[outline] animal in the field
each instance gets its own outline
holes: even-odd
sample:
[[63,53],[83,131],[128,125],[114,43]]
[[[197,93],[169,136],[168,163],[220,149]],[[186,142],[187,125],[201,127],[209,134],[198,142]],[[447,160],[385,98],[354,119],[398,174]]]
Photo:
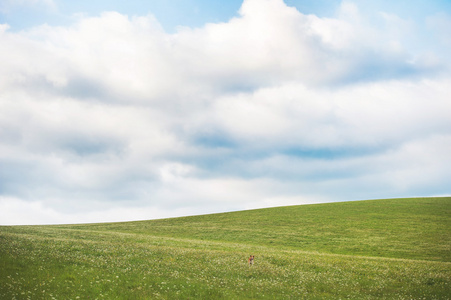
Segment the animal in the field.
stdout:
[[253,265],[254,261],[254,255],[250,255],[249,260],[248,258],[248,262],[250,266]]

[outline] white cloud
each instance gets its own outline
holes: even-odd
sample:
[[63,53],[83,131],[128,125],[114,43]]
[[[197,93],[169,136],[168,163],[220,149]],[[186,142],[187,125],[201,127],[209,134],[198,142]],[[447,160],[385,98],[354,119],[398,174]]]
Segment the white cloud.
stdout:
[[[449,79],[437,81],[388,81],[351,86],[335,89],[311,89],[299,84],[290,84],[261,89],[253,93],[226,96],[217,100],[214,105],[212,114],[206,114],[213,117],[209,126],[217,126],[219,131],[235,137],[245,143],[269,142],[273,147],[330,148],[339,147],[344,148],[361,147],[366,148],[389,145],[411,139],[412,137],[444,132],[449,133],[449,123],[446,116],[450,105],[448,100],[449,88]],[[202,123],[196,126],[204,127]]]
[[0,29],[0,167],[1,224],[14,223],[7,213],[24,223],[89,222],[160,217],[322,201],[449,193],[443,179],[450,176],[449,142],[451,127],[449,120],[451,83],[447,72],[437,72],[439,64],[446,71],[447,65],[438,41],[431,54],[421,53],[411,47],[415,40],[404,37],[416,26],[392,14],[377,12],[374,17],[386,27],[375,26],[352,2],[344,2],[335,18],[322,18],[301,13],[278,0],[246,0],[237,17],[225,23],[208,24],[201,28],[180,28],[175,34],[166,34],[153,16],[129,17],[116,12],[107,12],[97,17],[82,18],[70,27],[40,26],[27,31],[10,32],[5,24]]

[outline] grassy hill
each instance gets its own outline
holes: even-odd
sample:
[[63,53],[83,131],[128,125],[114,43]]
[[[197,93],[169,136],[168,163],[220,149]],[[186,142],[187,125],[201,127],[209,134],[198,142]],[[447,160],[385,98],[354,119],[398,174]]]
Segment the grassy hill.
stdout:
[[[118,223],[50,226],[28,226],[0,227],[0,299],[7,299],[110,299],[373,299],[449,299],[451,294],[451,197],[376,200],[284,207],[160,220]],[[254,266],[248,266],[247,257],[251,254],[256,256]]]

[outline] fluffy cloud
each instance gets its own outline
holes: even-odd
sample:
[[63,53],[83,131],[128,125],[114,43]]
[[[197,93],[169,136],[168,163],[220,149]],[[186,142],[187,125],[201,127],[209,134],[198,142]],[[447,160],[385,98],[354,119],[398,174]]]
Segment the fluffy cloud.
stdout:
[[181,28],[174,34],[167,34],[152,15],[129,17],[116,12],[107,12],[97,17],[82,18],[69,27],[42,26],[19,32],[9,32],[7,24],[0,27],[0,191],[0,223],[31,223],[88,222],[152,218],[269,206],[369,198],[444,194],[451,193],[443,179],[450,176],[451,125],[449,121],[451,83],[442,29],[439,25],[448,19],[442,15],[427,19],[431,31],[437,37],[424,53],[412,46],[418,38],[409,38],[417,26],[393,14],[378,12],[370,19],[354,4],[345,0],[334,18],[320,18],[314,15],[305,15],[280,0],[245,0],[237,16],[225,23],[212,23],[200,28]]

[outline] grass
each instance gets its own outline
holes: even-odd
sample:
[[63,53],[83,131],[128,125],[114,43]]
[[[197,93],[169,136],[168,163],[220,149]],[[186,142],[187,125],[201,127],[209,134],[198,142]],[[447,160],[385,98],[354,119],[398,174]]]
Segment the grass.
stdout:
[[[285,207],[150,221],[102,224],[0,227],[0,299],[7,299],[417,299],[449,299],[451,294],[451,198],[392,199]],[[247,256],[255,254],[255,264],[251,268],[247,264]]]

